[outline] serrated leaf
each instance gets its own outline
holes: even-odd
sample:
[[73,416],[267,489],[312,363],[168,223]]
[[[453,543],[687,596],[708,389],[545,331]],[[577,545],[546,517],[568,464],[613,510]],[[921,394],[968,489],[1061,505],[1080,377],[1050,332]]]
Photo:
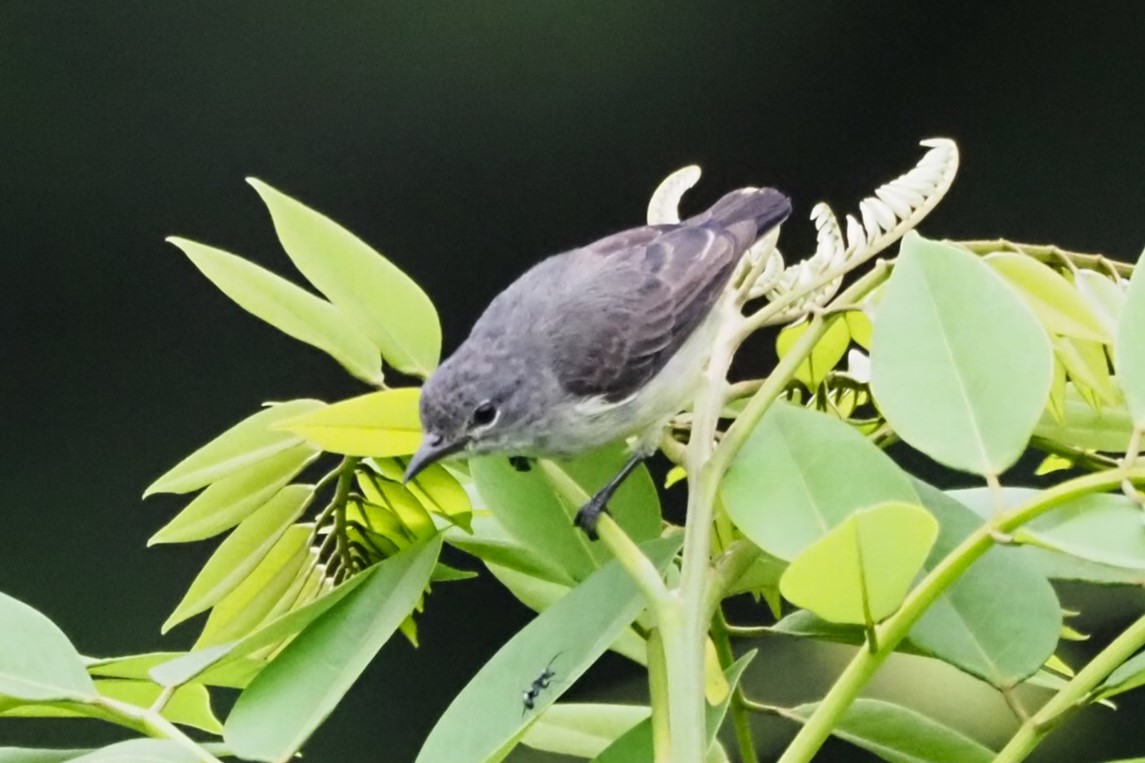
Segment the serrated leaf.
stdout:
[[313,496],[315,487],[308,485],[290,485],[283,489],[272,499],[246,519],[221,543],[192,583],[183,599],[162,627],[164,633],[179,623],[211,607],[240,585],[269,552],[288,528],[301,514]]
[[1059,273],[1047,265],[1029,256],[1012,252],[996,252],[982,258],[1011,285],[1049,331],[1056,334],[1104,343],[1111,343],[1112,335],[1090,308],[1077,289]]
[[[845,355],[851,339],[848,323],[840,316],[836,316],[830,323],[823,337],[816,343],[808,357],[795,371],[795,377],[813,392]],[[783,359],[809,327],[809,321],[784,328],[776,338],[776,348],[778,357]]]
[[148,545],[197,541],[212,537],[235,526],[268,501],[283,488],[319,455],[319,451],[307,444],[301,443],[216,481],[209,486],[148,541]]
[[[846,711],[832,730],[833,734],[891,763],[988,763],[994,759],[995,753],[969,737],[911,709],[880,700],[859,698]],[[793,708],[792,713],[805,720],[811,716],[819,703],[810,703]]]
[[302,524],[289,527],[265,556],[236,588],[215,604],[193,648],[198,649],[236,640],[250,632],[266,617],[296,579],[304,564],[310,557],[307,542],[312,530],[313,524]]
[[[455,698],[430,733],[416,759],[421,763],[433,763],[446,760],[457,763],[497,760],[520,739],[533,716],[544,711],[595,662],[644,607],[644,597],[616,561],[607,564],[523,628],[490,659]],[[680,538],[667,538],[648,542],[641,547],[655,566],[663,570],[679,550]],[[530,712],[523,713],[522,694],[548,665],[555,673],[548,689],[539,693]]]
[[931,514],[919,506],[902,503],[885,503],[854,513],[806,549],[791,562],[780,582],[780,590],[787,599],[797,606],[809,609],[829,621],[870,626],[892,614],[900,605],[928,554],[938,533],[938,524]]
[[777,401],[758,424],[730,466],[721,486],[721,496],[729,515],[743,533],[764,550],[780,559],[791,560],[858,509],[889,501],[917,504],[918,498],[908,477],[889,457],[850,426],[833,417]]
[[272,762],[290,758],[328,716],[376,654],[416,606],[421,597],[440,553],[440,537],[381,562],[369,580],[307,627],[262,671],[240,696],[226,723],[224,738],[240,757]]
[[270,428],[276,423],[322,407],[326,404],[316,400],[301,399],[270,406],[241,421],[184,459],[150,485],[144,493],[144,498],[155,493],[185,493],[197,490],[241,469],[249,467],[301,443],[301,439],[296,435]]
[[185,253],[202,273],[239,306],[290,336],[326,352],[357,378],[371,384],[380,384],[383,378],[378,350],[363,331],[335,306],[261,267],[228,252],[178,237],[166,239]]
[[611,743],[642,721],[650,716],[650,707],[639,705],[598,704],[584,703],[557,703],[550,706],[527,730],[522,739],[523,744],[538,750],[583,758],[591,758],[601,753]]
[[1053,357],[1048,337],[1035,316],[991,268],[974,255],[954,245],[928,241],[911,232],[904,237],[900,256],[877,309],[872,352],[872,391],[879,408],[901,439],[946,466],[979,474],[1000,474],[1020,458],[1046,405],[1053,376]]
[[278,428],[304,437],[326,451],[355,456],[371,456],[382,457],[413,454],[420,444],[422,437],[418,408],[420,390],[416,388],[400,388],[379,391],[334,403],[322,409],[276,424]]
[[1115,343],[1115,365],[1135,427],[1139,429],[1145,429],[1145,251],[1135,266],[1126,295],[1125,303],[1120,316]]
[[33,608],[0,592],[0,695],[29,701],[66,700],[85,701],[95,697],[95,687],[85,668],[83,660],[66,636],[51,620]]
[[425,377],[437,366],[441,348],[441,330],[437,314],[430,299],[416,283],[383,256],[337,223],[257,179],[247,178],[269,209],[279,238],[287,254],[304,275],[367,334],[388,362],[402,372]]

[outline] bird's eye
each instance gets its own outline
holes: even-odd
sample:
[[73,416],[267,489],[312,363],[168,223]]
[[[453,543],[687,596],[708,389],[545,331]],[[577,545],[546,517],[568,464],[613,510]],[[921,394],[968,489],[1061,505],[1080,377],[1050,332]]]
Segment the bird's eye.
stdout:
[[475,426],[487,426],[493,423],[497,417],[498,413],[496,406],[491,401],[484,401],[474,411],[472,417],[472,421]]

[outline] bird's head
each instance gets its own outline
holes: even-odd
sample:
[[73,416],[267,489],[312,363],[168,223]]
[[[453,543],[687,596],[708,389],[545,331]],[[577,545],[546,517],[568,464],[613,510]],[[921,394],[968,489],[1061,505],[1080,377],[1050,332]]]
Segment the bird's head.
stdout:
[[490,355],[468,352],[464,346],[432,374],[423,386],[420,401],[420,415],[424,436],[422,444],[409,463],[404,476],[407,481],[432,463],[457,453],[510,452],[527,442],[528,415],[527,392],[522,383],[524,376],[511,362],[497,362]]

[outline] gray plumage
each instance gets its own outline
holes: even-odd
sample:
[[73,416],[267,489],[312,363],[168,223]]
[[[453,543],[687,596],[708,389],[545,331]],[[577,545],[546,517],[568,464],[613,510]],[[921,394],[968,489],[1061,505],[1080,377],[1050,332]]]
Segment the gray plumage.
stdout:
[[747,248],[790,215],[790,200],[775,189],[743,189],[727,194],[706,212],[676,224],[641,226],[544,260],[529,270],[494,299],[462,345],[427,380],[421,396],[421,417],[427,440],[409,466],[411,475],[432,461],[458,451],[535,456],[569,456],[633,434],[648,439],[686,403],[707,359],[711,339],[703,328]]

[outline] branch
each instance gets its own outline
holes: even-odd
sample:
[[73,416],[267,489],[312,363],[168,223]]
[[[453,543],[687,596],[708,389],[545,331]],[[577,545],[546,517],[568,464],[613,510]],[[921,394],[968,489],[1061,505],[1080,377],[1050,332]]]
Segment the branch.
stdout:
[[[1119,486],[1126,475],[1120,468],[1086,475],[1067,481],[1042,492],[1039,497],[1011,510],[1000,513],[973,532],[941,561],[910,593],[898,611],[878,627],[881,647],[876,651],[860,649],[780,759],[780,763],[806,763],[818,751],[840,719],[878,668],[897,647],[928,608],[979,558],[995,545],[996,538],[1004,537],[1023,525],[1068,501],[1083,495],[1111,490]],[[1128,477],[1137,482],[1145,482],[1145,469],[1136,469]]]
[[1119,666],[1145,645],[1145,615],[1132,624],[1094,658],[1032,717],[1028,718],[995,759],[995,763],[1016,763],[1025,759],[1041,740],[1055,729],[1066,716],[1090,698],[1091,692]]

